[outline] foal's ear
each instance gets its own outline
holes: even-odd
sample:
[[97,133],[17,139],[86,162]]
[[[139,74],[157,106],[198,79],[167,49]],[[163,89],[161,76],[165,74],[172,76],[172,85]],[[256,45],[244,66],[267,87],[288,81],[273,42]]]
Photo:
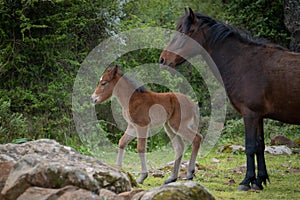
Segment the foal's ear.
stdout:
[[117,65],[113,67],[110,72],[110,79],[113,79],[115,77],[119,70],[119,65],[118,67]]

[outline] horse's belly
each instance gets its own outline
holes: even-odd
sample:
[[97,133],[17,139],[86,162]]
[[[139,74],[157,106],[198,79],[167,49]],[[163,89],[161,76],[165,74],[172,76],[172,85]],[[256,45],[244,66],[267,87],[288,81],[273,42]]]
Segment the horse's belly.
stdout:
[[149,111],[149,115],[151,122],[151,126],[158,126],[163,124],[167,119],[167,113],[165,109],[162,105],[156,104],[154,104],[154,105],[150,107]]
[[290,105],[287,103],[286,102],[285,106],[281,106],[280,108],[277,107],[274,111],[266,115],[266,117],[272,119],[287,123],[294,124],[299,124],[300,126],[300,102],[298,105],[294,104],[295,105]]

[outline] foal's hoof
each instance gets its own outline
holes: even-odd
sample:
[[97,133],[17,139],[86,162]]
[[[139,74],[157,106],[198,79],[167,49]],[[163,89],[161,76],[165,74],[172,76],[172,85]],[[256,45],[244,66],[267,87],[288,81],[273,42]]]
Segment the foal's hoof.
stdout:
[[186,180],[193,180],[194,176],[195,177],[194,173],[190,174],[188,173],[185,179]]
[[141,174],[137,181],[139,184],[143,184],[144,180],[148,177],[148,173],[141,173]]
[[169,178],[165,180],[164,183],[164,184],[168,184],[174,182],[176,182],[177,178]]
[[239,185],[238,187],[238,191],[247,191],[251,189],[250,186],[251,185]]

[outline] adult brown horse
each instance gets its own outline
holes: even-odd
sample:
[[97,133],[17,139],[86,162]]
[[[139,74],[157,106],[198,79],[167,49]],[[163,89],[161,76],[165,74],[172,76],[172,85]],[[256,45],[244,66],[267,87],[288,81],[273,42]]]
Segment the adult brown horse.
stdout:
[[[245,129],[245,138],[247,165],[246,176],[239,186],[238,190],[249,190],[250,188],[258,190],[262,190],[264,185],[269,178],[266,167],[264,155],[265,144],[264,143],[263,119],[268,118],[292,124],[300,124],[300,54],[291,52],[284,48],[261,40],[255,40],[226,24],[217,21],[203,14],[195,13],[189,8],[179,20],[177,27],[178,34],[172,39],[160,56],[159,62],[170,67],[175,67],[185,61],[185,59],[195,56],[198,53],[196,49],[190,45],[191,41],[182,36],[188,36],[193,39],[206,50],[215,63],[221,76],[226,92],[233,106],[243,117]],[[255,155],[257,162],[257,168],[258,172],[256,177],[255,170]]]

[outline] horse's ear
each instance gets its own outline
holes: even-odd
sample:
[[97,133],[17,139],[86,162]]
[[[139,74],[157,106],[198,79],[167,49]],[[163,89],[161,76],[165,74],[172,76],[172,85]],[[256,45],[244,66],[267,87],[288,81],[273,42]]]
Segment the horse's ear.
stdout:
[[190,8],[188,8],[188,12],[186,8],[186,14],[188,14],[189,20],[192,22],[194,22],[195,18],[195,15],[192,9]]

